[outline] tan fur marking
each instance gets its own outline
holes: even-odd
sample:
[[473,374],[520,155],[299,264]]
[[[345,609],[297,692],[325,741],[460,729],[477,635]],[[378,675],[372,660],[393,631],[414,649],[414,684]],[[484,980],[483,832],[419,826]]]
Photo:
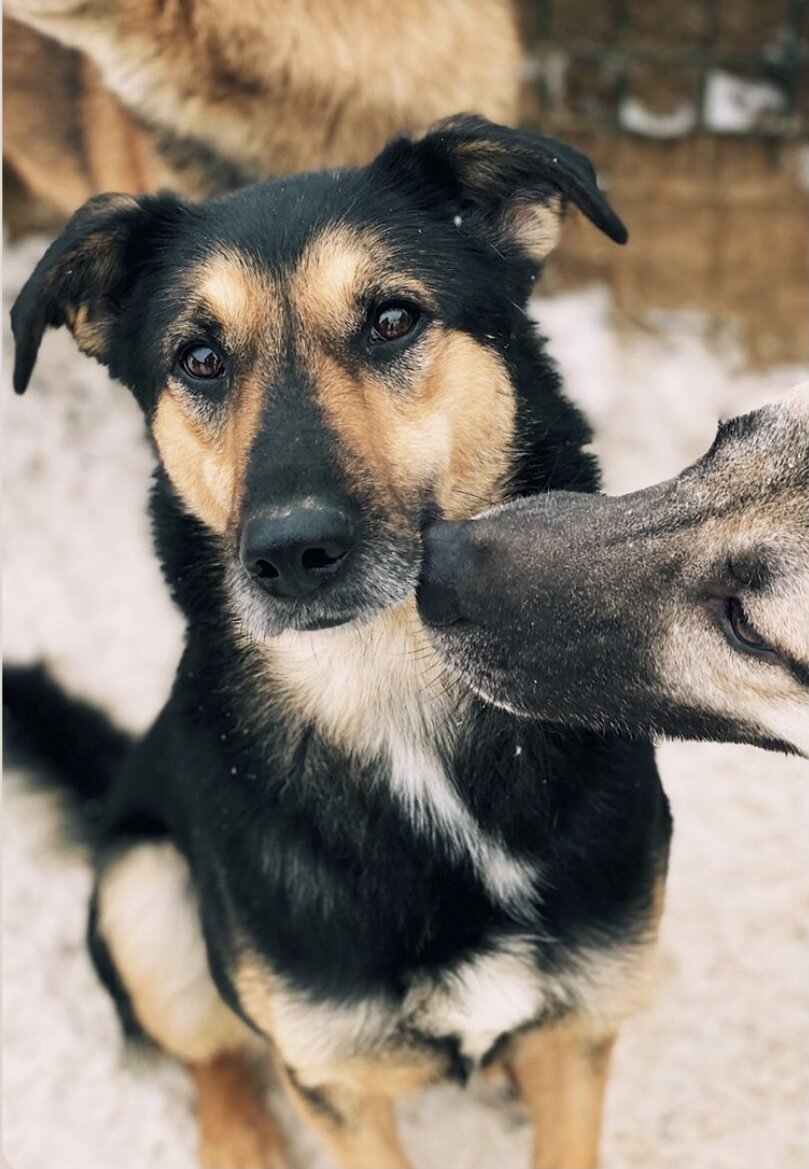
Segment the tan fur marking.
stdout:
[[[375,1035],[380,1033],[373,1026],[373,1008],[368,1011],[346,1009],[347,1020],[342,1022],[340,1009],[321,1006],[290,1005],[289,997],[265,962],[256,955],[248,952],[239,962],[234,978],[241,1008],[256,1026],[276,1043],[284,1061],[293,1067],[299,1084],[316,1088],[323,1084],[338,1086],[358,1095],[369,1094],[394,1098],[417,1090],[439,1079],[446,1070],[445,1059],[430,1049],[410,1046],[404,1039],[368,1039],[377,1048],[372,1054],[342,1055],[340,1049],[349,1050],[363,1043],[369,1016]],[[314,1047],[305,1032],[318,1032],[315,1043],[333,1051],[331,1055],[312,1063],[301,1059],[300,1052]]]
[[234,471],[226,465],[215,438],[194,418],[183,400],[181,392],[169,387],[161,395],[153,419],[152,430],[162,462],[173,485],[191,513],[220,535],[226,532],[230,516],[235,486]]
[[137,211],[137,202],[132,196],[109,194],[97,198],[82,210],[88,231],[46,275],[46,288],[50,289],[60,281],[65,271],[72,263],[86,265],[89,274],[81,297],[69,300],[57,291],[57,295],[62,302],[66,323],[81,350],[104,361],[108,329],[114,314],[105,301],[103,294],[108,285],[113,284],[121,264],[120,250],[122,230],[120,224],[110,225],[109,218],[112,213]]
[[[319,1130],[343,1165],[399,1164],[383,1159],[396,1151],[378,1142],[381,1135],[369,1103],[402,1096],[444,1077],[447,1069],[433,1050],[412,1049],[400,1027],[416,1018],[422,1027],[431,1017],[421,1012],[398,1015],[383,1007],[378,1016],[371,1001],[350,1009],[307,1002],[289,994],[255,956],[245,961],[236,979],[243,1007],[273,1036],[286,1066],[295,1070],[291,1087],[302,1112]],[[536,1167],[571,1169],[595,1164],[603,1094],[612,1044],[620,1022],[646,999],[663,887],[661,877],[650,914],[648,942],[615,953],[599,952],[581,956],[581,969],[560,986],[545,988],[559,1007],[579,1003],[562,1021],[539,1030],[516,1035],[502,1059],[537,1121]],[[452,1003],[446,1016],[437,1000],[435,1034],[443,1034],[441,1020],[453,1030]],[[462,1000],[455,1007],[465,1010]]]
[[426,288],[411,275],[397,274],[390,270],[390,248],[379,238],[369,231],[358,231],[342,224],[323,231],[310,242],[289,283],[289,297],[295,311],[304,337],[322,337],[341,340],[347,333],[361,326],[362,299],[371,288],[379,297],[390,296],[409,297],[428,306],[432,305],[432,298]]
[[453,420],[453,448],[447,472],[438,483],[437,499],[447,519],[462,519],[500,498],[511,465],[516,409],[513,386],[500,358],[468,337],[458,334],[452,336],[430,373],[428,393],[440,408],[442,416]]
[[319,1099],[298,1089],[291,1081],[286,1080],[291,1100],[302,1118],[318,1132],[339,1164],[346,1169],[409,1169],[409,1163],[400,1144],[391,1100],[373,1093],[354,1092],[341,1086],[328,1085],[319,1091]]
[[[227,351],[233,356],[237,372],[222,408],[209,418],[200,411],[191,394],[180,382],[170,382],[160,397],[151,426],[165,469],[188,509],[217,534],[224,534],[235,521],[244,490],[249,453],[259,427],[273,354],[273,340],[281,341],[282,315],[271,280],[253,269],[246,257],[234,252],[217,252],[191,274],[187,284],[192,303],[202,303],[221,325]],[[262,342],[262,360],[257,359],[256,350]],[[249,373],[242,372],[245,366],[252,367]]]
[[95,356],[103,354],[106,344],[107,331],[103,319],[90,319],[88,304],[80,304],[75,309],[67,308],[65,313],[68,326],[74,337],[79,348],[85,353]]
[[264,394],[259,378],[247,378],[231,391],[233,400],[226,406],[227,417],[217,423],[208,423],[200,419],[186,393],[173,383],[163,391],[154,414],[152,431],[166,471],[188,510],[216,533],[224,535],[235,521],[244,489],[247,464],[253,440],[258,429]]
[[333,361],[321,356],[315,376],[319,399],[332,429],[340,436],[347,473],[360,484],[395,506],[412,498],[426,487],[432,487],[447,518],[462,518],[499,499],[510,468],[515,412],[514,390],[500,359],[464,334],[434,328],[433,336],[421,340],[417,369],[400,390],[380,380],[354,381]]
[[308,247],[291,281],[290,297],[303,328],[339,334],[347,329],[356,318],[356,297],[374,277],[375,269],[373,254],[379,255],[379,242],[369,235],[363,235],[347,227],[334,227],[320,234]]
[[283,1169],[288,1163],[283,1135],[267,1108],[252,1068],[244,1056],[227,1054],[220,1056],[207,1063],[188,1065],[196,1089],[200,1147],[200,1162],[203,1169]]
[[510,1049],[507,1061],[508,1069],[524,1101],[532,1112],[535,1127],[532,1169],[594,1169],[597,1165],[604,1097],[614,1037],[592,1036],[579,1019],[572,1018],[555,1025],[532,1031],[516,1039]]
[[385,1050],[375,1057],[355,1057],[334,1065],[329,1074],[329,1083],[340,1084],[360,1094],[371,1094],[393,1099],[410,1094],[440,1080],[447,1071],[446,1060],[425,1049],[415,1050],[404,1047]]
[[465,708],[462,693],[450,685],[418,616],[413,598],[402,605],[379,614],[374,620],[355,627],[351,625],[329,631],[328,635],[291,632],[267,642],[265,658],[269,684],[287,694],[305,718],[315,721],[331,739],[347,749],[379,750],[396,733],[408,739],[429,736],[436,727],[446,727],[450,707],[459,713]]
[[132,1002],[134,1011],[143,1028],[166,1050],[189,1062],[205,1062],[221,1054],[251,1047],[256,1042],[253,1034],[222,1000],[212,980],[188,864],[172,844],[140,844],[127,850],[104,871],[99,889],[98,926]]
[[665,908],[666,884],[666,877],[664,873],[656,879],[653,889],[652,900],[652,908],[649,933],[650,939],[655,943],[659,932],[660,925]]
[[519,201],[507,216],[507,230],[515,235],[528,253],[537,261],[544,259],[558,244],[562,227],[563,204],[561,196],[554,196],[544,204]]
[[274,331],[277,336],[280,331],[280,313],[277,308],[276,293],[268,276],[257,271],[244,255],[234,252],[216,252],[193,274],[188,287],[205,302],[209,310],[222,325],[230,348],[237,349],[253,344],[262,336]]
[[272,988],[273,976],[268,966],[254,954],[247,953],[238,963],[233,976],[233,982],[237,992],[241,1008],[255,1026],[267,1036],[272,1036],[275,1025],[272,1003]]

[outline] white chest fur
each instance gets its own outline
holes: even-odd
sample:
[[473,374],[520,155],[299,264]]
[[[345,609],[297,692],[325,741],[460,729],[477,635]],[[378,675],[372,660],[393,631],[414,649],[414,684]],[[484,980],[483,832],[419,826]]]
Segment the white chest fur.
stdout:
[[535,1019],[548,1005],[548,988],[526,944],[513,943],[463,964],[443,979],[441,985],[414,986],[408,995],[405,1004],[405,1014],[416,1029],[438,1037],[457,1036],[463,1056],[478,1062],[500,1037]]
[[475,821],[447,777],[439,756],[465,728],[468,701],[457,681],[446,673],[425,635],[412,601],[356,629],[343,627],[313,634],[287,633],[272,642],[269,662],[275,683],[285,691],[298,715],[312,721],[326,737],[355,757],[377,758],[384,764],[391,794],[398,800],[415,832],[424,839],[441,839],[455,856],[469,858],[493,899],[516,914],[533,901],[538,873],[535,867],[512,857],[500,841]]
[[401,1003],[394,1005],[381,999],[368,998],[353,1006],[313,1002],[291,991],[282,992],[276,983],[273,996],[273,1037],[290,1065],[303,1069],[316,1080],[321,1076],[327,1077],[329,1067],[355,1055],[370,1055],[396,1048],[404,1034],[410,1044],[415,1033],[436,1039],[456,1038],[463,1055],[477,1063],[501,1036],[535,1019],[551,1001],[542,975],[524,947],[518,943],[463,964],[437,981],[433,978],[415,981]]
[[623,1020],[647,1003],[654,975],[654,949],[645,942],[583,951],[568,957],[563,971],[554,975],[540,969],[527,939],[510,938],[487,953],[433,977],[416,978],[401,1002],[395,1005],[380,998],[367,998],[355,1006],[313,1001],[275,984],[273,995],[273,1036],[290,1065],[306,1070],[314,1082],[328,1078],[330,1067],[351,1056],[382,1054],[397,1047],[403,1034],[411,1044],[415,1033],[438,1039],[456,1039],[463,1055],[477,1064],[500,1038],[547,1015],[554,1017],[569,1011],[588,1017],[588,1030],[593,1036],[613,1034]]

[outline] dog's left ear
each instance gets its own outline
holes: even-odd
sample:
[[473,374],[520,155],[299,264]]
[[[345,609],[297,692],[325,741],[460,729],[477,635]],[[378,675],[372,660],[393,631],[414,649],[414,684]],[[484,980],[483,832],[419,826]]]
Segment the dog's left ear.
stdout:
[[[623,245],[629,234],[598,185],[595,170],[587,157],[570,146],[525,130],[507,128],[473,115],[458,115],[438,123],[418,142],[410,143],[411,159],[419,162],[421,173],[428,182],[447,194],[464,220],[471,215],[494,242],[512,243],[536,262],[542,261],[557,243],[566,202],[573,202],[605,235]],[[395,142],[389,150],[401,150],[405,144]]]
[[111,334],[131,291],[186,205],[172,195],[134,197],[122,194],[104,194],[92,198],[76,211],[58,238],[51,244],[20,293],[10,313],[15,345],[14,389],[21,394],[27,388],[45,330],[67,325],[81,350],[110,367],[112,356]]

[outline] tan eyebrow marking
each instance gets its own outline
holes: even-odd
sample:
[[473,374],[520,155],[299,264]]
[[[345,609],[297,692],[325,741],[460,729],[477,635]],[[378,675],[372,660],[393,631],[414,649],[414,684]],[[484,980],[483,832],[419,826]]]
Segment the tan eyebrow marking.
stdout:
[[297,316],[304,328],[339,336],[357,325],[358,306],[370,291],[377,296],[410,298],[430,308],[435,308],[433,296],[426,287],[411,274],[398,272],[393,249],[376,233],[339,225],[324,230],[310,242],[290,280],[289,295]]
[[190,299],[193,304],[204,306],[221,326],[228,343],[237,349],[259,341],[262,334],[273,330],[280,333],[283,316],[278,292],[269,273],[260,271],[248,256],[234,249],[216,251],[192,272],[188,284]]

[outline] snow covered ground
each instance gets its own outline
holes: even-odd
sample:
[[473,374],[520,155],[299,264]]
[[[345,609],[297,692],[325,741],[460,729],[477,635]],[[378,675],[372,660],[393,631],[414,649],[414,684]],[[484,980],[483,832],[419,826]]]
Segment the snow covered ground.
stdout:
[[[662,747],[659,760],[677,821],[662,940],[659,991],[652,1007],[628,1025],[619,1043],[608,1098],[603,1164],[610,1169],[806,1169],[809,1157],[809,764],[745,748],[679,744]],[[4,357],[5,479],[5,651],[10,659],[46,658],[60,678],[136,728],[149,720],[165,694],[179,651],[180,623],[167,601],[149,545],[144,506],[150,462],[135,404],[62,333],[47,338],[31,391],[23,400],[11,400],[8,338]],[[82,944],[89,875],[84,858],[60,844],[57,817],[47,797],[25,791],[13,775],[5,788],[3,850],[3,1146],[13,1169],[181,1169],[195,1165],[189,1086],[182,1070],[159,1057],[133,1062],[122,1048],[109,1001],[94,979]],[[674,473],[709,447],[718,417],[753,407],[806,375],[801,370],[746,373],[733,353],[709,349],[696,320],[672,319],[627,340],[611,326],[608,294],[593,290],[536,303],[571,392],[592,418],[611,490],[632,490]],[[528,1164],[529,1132],[522,1109],[479,1084],[465,1093],[450,1087],[433,1090],[404,1107],[405,1138],[416,1164],[437,1169],[515,1169]],[[11,297],[36,260],[38,245],[28,244],[7,251],[6,296]],[[301,1166],[327,1166],[328,1158],[288,1118]]]

